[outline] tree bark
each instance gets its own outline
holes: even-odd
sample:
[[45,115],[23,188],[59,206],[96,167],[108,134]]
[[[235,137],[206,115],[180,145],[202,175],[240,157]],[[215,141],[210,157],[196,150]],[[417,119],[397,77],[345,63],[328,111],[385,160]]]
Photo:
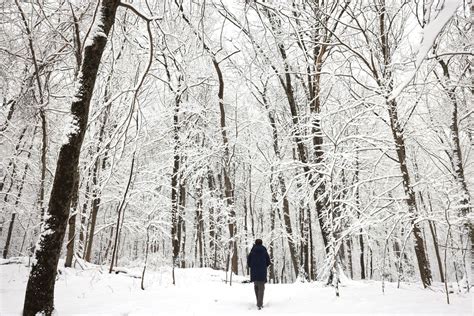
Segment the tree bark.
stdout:
[[[181,100],[180,95],[176,93],[175,98],[175,104],[173,116],[173,139],[174,143],[173,152],[173,167],[171,177],[171,227],[172,249],[173,258],[172,259],[172,263],[173,267],[179,263],[177,261],[179,256],[181,240],[178,233],[180,229],[179,226],[180,222],[179,201],[179,177],[181,157],[179,153],[180,146],[179,133],[179,109]],[[169,81],[172,78],[168,77]]]
[[[217,267],[217,249],[216,240],[217,236],[216,227],[216,216],[214,208],[210,205],[209,212],[209,247],[210,251],[209,252],[212,256],[212,262],[211,267],[216,270]],[[208,186],[210,193],[211,197],[214,197],[215,192],[216,188],[214,176],[210,168],[208,168],[207,177],[208,182]]]
[[91,204],[91,209],[89,225],[88,238],[87,242],[85,244],[85,251],[84,260],[90,263],[90,260],[94,238],[95,228],[97,216],[99,209],[100,202],[101,198],[97,188],[98,182],[97,177],[98,179],[98,172],[100,160],[97,156],[92,173],[92,192],[93,198]]
[[186,204],[186,183],[184,178],[180,178],[178,186],[179,195],[178,202],[178,222],[177,224],[178,228],[177,235],[179,243],[179,247],[181,258],[179,261],[179,267],[184,268],[186,267],[185,255],[186,237],[186,226],[184,218],[185,218]]
[[421,279],[424,287],[431,285],[432,277],[428,259],[426,252],[425,253],[424,241],[420,227],[415,221],[417,210],[415,195],[410,182],[410,178],[408,170],[406,158],[405,143],[403,136],[403,131],[400,130],[400,123],[398,117],[396,100],[388,101],[388,108],[392,133],[395,143],[397,156],[400,170],[402,175],[403,185],[404,192],[406,196],[406,201],[408,206],[408,210],[411,215],[412,229],[414,240],[414,247]]
[[226,117],[224,103],[224,82],[222,72],[219,64],[213,55],[212,61],[218,77],[219,86],[218,95],[218,99],[220,114],[220,123],[221,131],[224,147],[224,165],[223,169],[224,183],[224,191],[227,205],[229,208],[229,218],[228,225],[230,236],[230,247],[232,255],[231,260],[231,268],[233,273],[238,274],[238,255],[237,242],[235,239],[236,232],[234,196],[234,192],[230,178],[229,172],[230,164],[230,159],[229,146],[226,127]]
[[278,185],[274,177],[274,168],[275,167],[271,166],[270,187],[271,196],[270,223],[270,233],[269,252],[270,260],[274,263],[270,266],[269,277],[269,283],[275,283],[276,275],[275,271],[274,252],[274,241],[275,237],[274,234],[276,217],[276,213],[280,212],[278,205]]
[[124,193],[123,197],[117,209],[117,214],[116,231],[113,248],[111,261],[109,271],[110,274],[113,270],[114,264],[115,264],[118,256],[119,244],[120,235],[121,231],[121,227],[123,223],[127,195],[131,185],[134,172],[135,163],[136,155],[136,150],[133,153],[131,164],[128,181]]
[[199,183],[196,189],[197,200],[196,201],[196,236],[197,240],[196,247],[197,249],[199,266],[200,268],[204,266],[204,258],[203,251],[204,253],[203,244],[204,225],[203,214],[203,209],[202,211],[203,203],[202,196],[203,194],[202,189],[204,177],[199,178]]
[[84,50],[83,61],[80,72],[80,80],[76,94],[71,106],[71,124],[75,127],[68,133],[68,142],[62,145],[60,150],[48,207],[39,243],[35,252],[36,262],[32,266],[26,290],[23,313],[25,315],[34,315],[38,313],[52,314],[54,307],[54,288],[58,262],[68,220],[75,178],[77,177],[77,170],[81,148],[87,126],[90,103],[102,55],[105,49],[109,32],[114,22],[119,0],[102,0],[95,23],[96,27],[101,29],[100,32],[93,33]]
[[3,258],[6,259],[8,255],[9,248],[10,246],[13,229],[17,213],[15,212],[13,212],[11,216],[11,218],[8,231],[3,252]]
[[78,202],[79,176],[79,171],[77,171],[77,175],[76,179],[75,179],[71,204],[71,210],[72,214],[69,218],[68,223],[69,227],[68,236],[66,247],[67,250],[65,263],[65,267],[71,267],[74,255],[74,247],[76,231],[77,206]]
[[[402,182],[408,208],[408,211],[411,216],[412,229],[414,241],[414,247],[421,279],[424,287],[431,285],[432,277],[428,259],[424,245],[424,241],[420,227],[415,221],[417,214],[417,208],[415,194],[411,185],[407,164],[406,148],[402,125],[398,117],[397,103],[395,98],[390,100],[386,97],[386,101],[390,122],[391,131],[395,144],[395,148],[398,160],[398,163],[402,177]],[[382,73],[382,77],[388,81],[388,88],[391,92],[393,89],[393,83],[391,70],[391,63],[390,48],[388,40],[387,19],[387,15],[385,1],[381,1],[380,5],[377,8],[380,36],[382,59],[384,67]],[[378,85],[382,88],[385,88],[385,83],[377,78]]]
[[86,247],[87,223],[87,214],[88,206],[90,199],[90,182],[91,174],[92,170],[90,168],[86,180],[86,185],[83,204],[80,214],[79,238],[76,253],[80,258],[84,258],[85,251]]
[[[463,217],[463,224],[465,232],[470,235],[471,247],[474,245],[474,226],[473,222],[468,220],[467,217],[471,210],[470,204],[471,198],[469,190],[468,190],[464,172],[462,153],[460,143],[458,116],[458,101],[456,95],[457,84],[450,88],[443,84],[443,88],[452,104],[453,107],[452,112],[450,128],[451,134],[451,141],[450,139],[452,155],[449,156],[455,179],[460,192],[460,196],[457,202],[460,206],[460,212]],[[443,75],[448,83],[450,80],[450,73],[448,64],[441,59],[438,59],[438,62],[441,66],[443,70]]]
[[439,272],[440,274],[440,281],[444,283],[445,282],[443,269],[440,252],[439,249],[438,240],[436,232],[436,228],[434,222],[430,221],[428,222],[433,241],[433,243],[437,260]]

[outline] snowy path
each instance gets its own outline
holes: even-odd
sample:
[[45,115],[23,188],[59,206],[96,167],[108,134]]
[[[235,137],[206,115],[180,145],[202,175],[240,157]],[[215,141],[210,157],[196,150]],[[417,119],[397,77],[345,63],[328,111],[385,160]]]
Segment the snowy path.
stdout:
[[[253,285],[234,282],[233,286],[226,285],[222,279],[226,276],[222,272],[209,269],[195,269],[177,270],[177,286],[171,286],[169,270],[150,272],[145,276],[146,291],[140,290],[140,279],[121,274],[111,275],[96,268],[87,271],[64,269],[56,285],[56,307],[59,315],[83,314],[96,315],[212,315],[226,316],[235,315],[278,315],[373,314],[384,315],[391,314],[472,315],[472,294],[451,295],[452,305],[447,305],[440,287],[433,290],[423,290],[417,285],[402,285],[402,289],[396,289],[396,284],[387,283],[386,295],[381,294],[380,282],[350,282],[341,289],[341,297],[336,298],[332,288],[323,286],[319,283],[275,285],[267,283],[263,310],[257,310],[254,304]],[[17,315],[21,313],[28,270],[23,264],[0,265],[0,315]]]

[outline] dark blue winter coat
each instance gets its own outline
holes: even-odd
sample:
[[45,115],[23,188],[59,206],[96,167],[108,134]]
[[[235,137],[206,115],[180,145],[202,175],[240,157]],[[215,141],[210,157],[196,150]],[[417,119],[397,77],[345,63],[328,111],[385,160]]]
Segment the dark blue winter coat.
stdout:
[[247,258],[247,266],[250,268],[251,282],[258,281],[267,281],[267,268],[270,264],[270,259],[266,248],[262,245],[254,245],[250,253]]

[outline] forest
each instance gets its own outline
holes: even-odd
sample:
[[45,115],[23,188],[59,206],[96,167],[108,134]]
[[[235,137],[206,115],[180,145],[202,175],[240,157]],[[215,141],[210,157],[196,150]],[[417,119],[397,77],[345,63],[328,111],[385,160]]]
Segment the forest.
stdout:
[[206,268],[225,272],[226,283],[249,275],[246,258],[256,238],[261,238],[271,258],[267,283],[323,282],[339,295],[338,285],[342,279],[388,282],[417,282],[424,288],[443,283],[442,300],[449,300],[448,282],[454,283],[461,292],[472,288],[473,229],[472,200],[474,185],[473,135],[472,19],[474,4],[466,0],[99,0],[4,0],[0,5],[0,245],[4,262],[28,257],[28,283],[24,285],[23,315],[50,314],[54,311],[55,283],[64,267],[82,269],[95,264],[108,273],[125,271],[123,267],[139,267],[142,290],[148,271],[169,266],[172,284],[179,284],[182,269]]

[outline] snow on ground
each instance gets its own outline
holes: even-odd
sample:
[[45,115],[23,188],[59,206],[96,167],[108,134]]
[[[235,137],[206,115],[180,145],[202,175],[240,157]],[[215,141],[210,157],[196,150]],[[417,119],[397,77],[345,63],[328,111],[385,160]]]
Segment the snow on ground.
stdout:
[[[386,283],[385,296],[381,291],[381,283],[376,281],[349,281],[340,288],[341,297],[336,298],[334,289],[320,283],[266,284],[264,307],[261,311],[256,309],[253,285],[242,283],[243,277],[236,277],[232,286],[225,284],[225,273],[206,268],[202,269],[176,269],[177,286],[172,286],[170,269],[166,268],[154,271],[148,270],[145,279],[145,290],[140,290],[140,269],[129,269],[127,274],[108,274],[106,268],[92,266],[86,270],[62,268],[56,284],[56,292],[55,303],[58,315],[84,314],[91,315],[217,315],[221,316],[240,315],[315,315],[336,314],[355,315],[359,314],[384,315],[390,314],[463,315],[472,315],[472,294],[451,294],[451,305],[447,305],[441,284],[436,285],[432,289],[424,290],[417,284],[403,284],[398,290],[395,283]],[[21,315],[25,290],[29,269],[23,264],[4,264],[0,264],[0,315]]]

